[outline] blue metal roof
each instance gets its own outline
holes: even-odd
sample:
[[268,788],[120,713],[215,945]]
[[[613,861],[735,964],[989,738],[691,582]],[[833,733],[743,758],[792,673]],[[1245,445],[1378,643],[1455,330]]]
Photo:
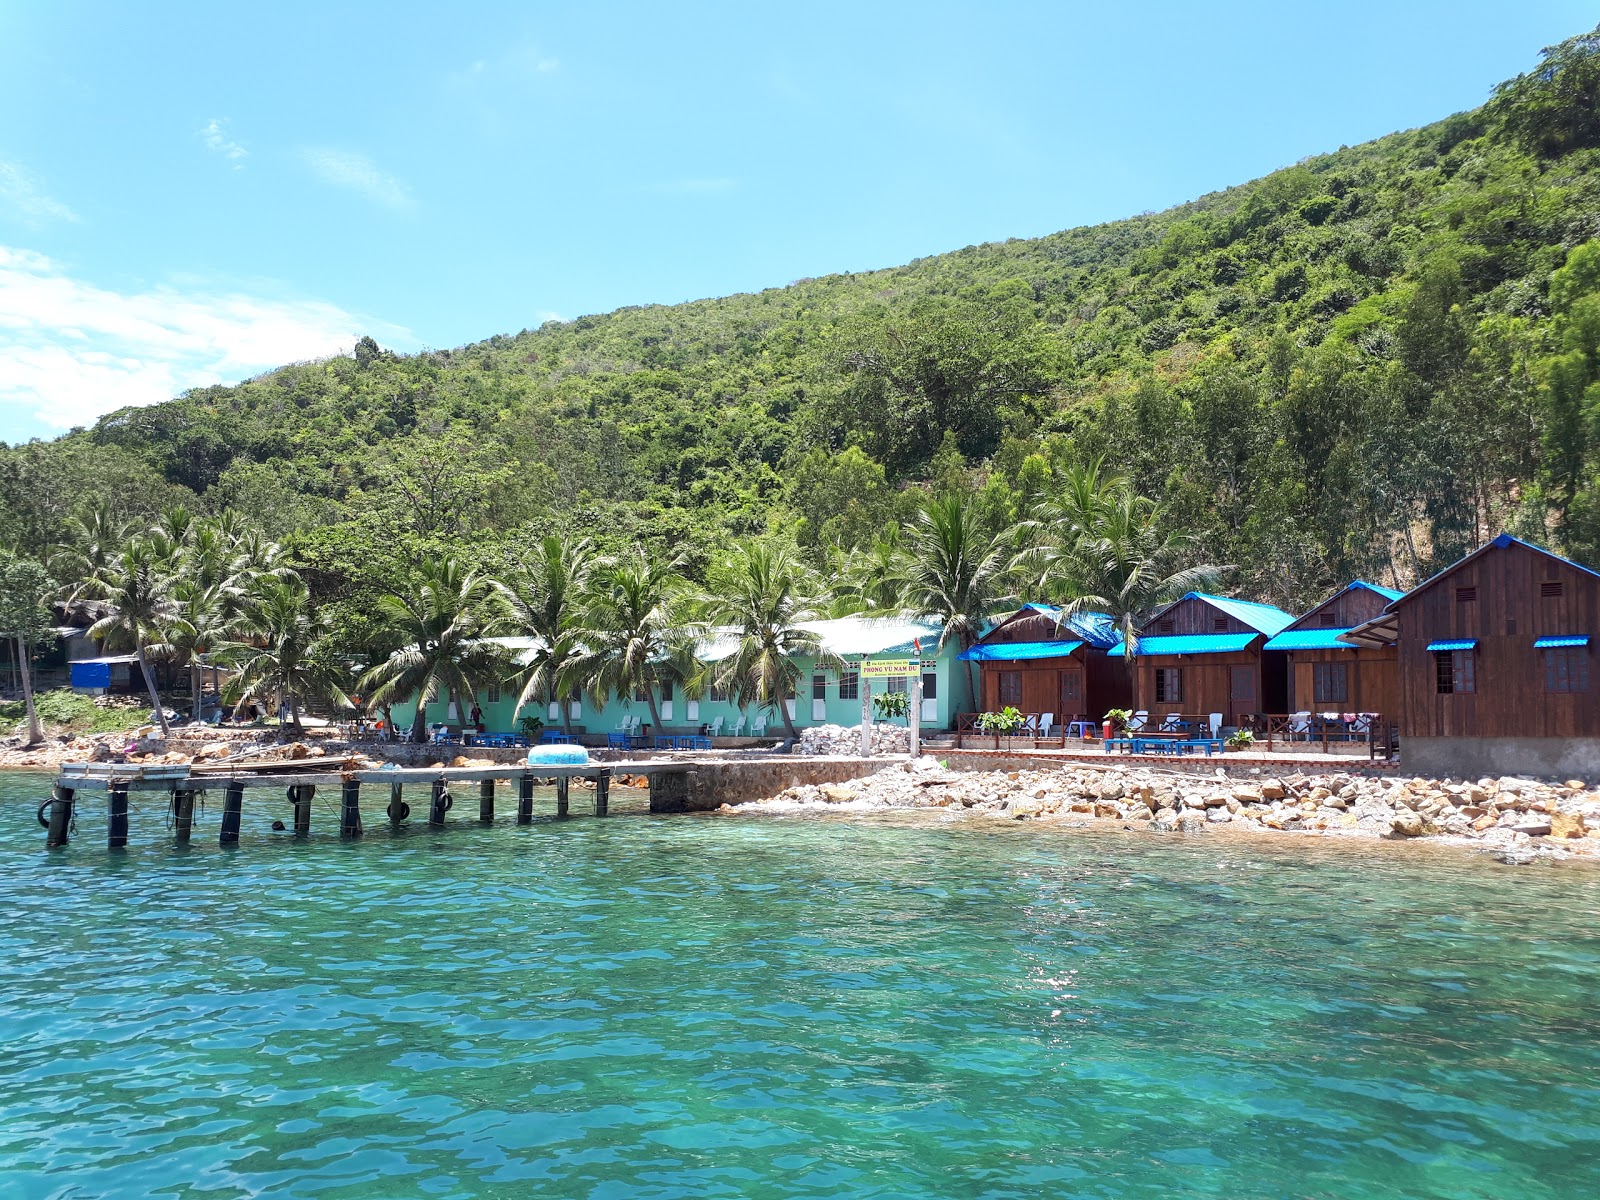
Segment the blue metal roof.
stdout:
[[[1211,595],[1206,592],[1187,592],[1181,600],[1202,600],[1238,621],[1242,621],[1253,629],[1258,629],[1269,637],[1282,633],[1286,626],[1293,624],[1295,619],[1276,605],[1260,605],[1252,600],[1236,600],[1226,595]],[[1169,605],[1162,609],[1163,613],[1174,605]]]
[[[1136,657],[1234,652],[1246,649],[1259,635],[1254,633],[1238,634],[1156,635],[1137,638]],[[1111,656],[1124,656],[1124,645],[1120,642],[1107,653]]]
[[1430,652],[1468,650],[1474,649],[1477,644],[1477,639],[1457,639],[1455,640],[1437,640],[1429,643],[1425,649]]
[[1362,588],[1376,593],[1391,601],[1398,599],[1406,593],[1398,590],[1384,587],[1360,580],[1356,580],[1347,587],[1347,591],[1356,588]]
[[963,661],[1018,661],[1068,656],[1084,644],[1083,640],[1057,640],[1052,641],[979,643],[957,656]]
[[1346,650],[1357,648],[1350,643],[1339,640],[1340,635],[1349,632],[1349,628],[1318,627],[1309,629],[1287,630],[1270,639],[1262,649],[1283,651],[1337,649]]
[[1107,614],[1094,611],[1081,611],[1062,618],[1060,606],[1038,603],[1027,603],[1024,607],[1050,617],[1063,627],[1091,645],[1101,649],[1108,649],[1117,643],[1119,636],[1115,619]]
[[1586,647],[1589,643],[1590,639],[1588,635],[1569,635],[1565,636],[1556,636],[1542,637],[1535,640],[1534,649],[1548,649],[1574,647]]

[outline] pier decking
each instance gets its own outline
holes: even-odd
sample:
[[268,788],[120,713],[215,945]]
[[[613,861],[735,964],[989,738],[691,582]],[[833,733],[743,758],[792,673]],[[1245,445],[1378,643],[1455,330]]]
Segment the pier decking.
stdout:
[[362,835],[361,788],[366,784],[387,785],[386,818],[395,825],[410,819],[411,809],[403,794],[405,786],[428,787],[427,823],[442,827],[456,800],[451,786],[477,784],[479,821],[494,821],[497,781],[506,780],[517,785],[516,820],[519,825],[533,822],[534,789],[546,780],[554,783],[557,817],[570,815],[570,789],[573,778],[594,782],[594,816],[607,816],[613,772],[650,779],[653,796],[659,779],[687,774],[695,765],[681,761],[643,761],[620,764],[502,764],[453,767],[333,769],[334,760],[286,760],[247,770],[227,765],[130,767],[125,765],[68,764],[62,768],[38,815],[47,829],[46,847],[66,846],[72,829],[72,817],[83,793],[105,793],[107,809],[107,844],[109,848],[126,847],[129,835],[129,796],[133,793],[168,793],[175,839],[181,844],[192,840],[196,797],[219,789],[225,796],[218,839],[224,847],[239,842],[244,795],[248,789],[283,790],[293,808],[293,832],[302,837],[310,832],[312,803],[319,788],[339,789],[339,836],[353,839]]

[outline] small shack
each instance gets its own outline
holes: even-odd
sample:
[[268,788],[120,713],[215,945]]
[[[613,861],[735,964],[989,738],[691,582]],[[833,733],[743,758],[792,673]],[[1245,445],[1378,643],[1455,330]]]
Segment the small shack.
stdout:
[[1054,714],[1056,725],[1078,720],[1100,721],[1109,709],[1128,707],[1131,697],[1125,666],[1108,658],[1108,651],[1120,641],[1112,618],[1103,613],[1087,612],[1065,615],[1053,605],[1027,604],[989,630],[980,641],[959,655],[965,661],[979,663],[980,675],[978,690],[982,709],[993,712],[1011,706],[1026,713]]
[[1393,718],[1398,703],[1397,652],[1391,641],[1362,644],[1342,639],[1345,634],[1382,614],[1386,606],[1401,597],[1401,592],[1358,580],[1316,605],[1264,644],[1265,652],[1284,651],[1288,656],[1288,712],[1376,713]]
[[[1222,714],[1224,725],[1240,726],[1259,715],[1286,712],[1288,693],[1286,652],[1265,649],[1265,643],[1294,621],[1293,616],[1274,606],[1192,591],[1154,614],[1145,624],[1136,644],[1135,709],[1149,712],[1152,723],[1171,713],[1206,719],[1213,713]],[[1120,641],[1109,653],[1114,661],[1124,657],[1125,647]]]
[[1351,631],[1349,639],[1393,637],[1398,650],[1400,748],[1408,771],[1457,777],[1513,773],[1586,778],[1600,777],[1600,705],[1593,694],[1595,638],[1600,635],[1600,573],[1504,533],[1388,605],[1383,615]]

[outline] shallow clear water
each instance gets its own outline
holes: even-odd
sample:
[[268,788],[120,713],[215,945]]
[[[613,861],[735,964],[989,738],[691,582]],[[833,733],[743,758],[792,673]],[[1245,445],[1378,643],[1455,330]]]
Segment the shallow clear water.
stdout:
[[1120,1197],[1590,1197],[1600,1194],[1600,872],[1516,867],[1421,850],[1071,832],[998,824],[625,816],[482,828],[459,807],[446,831],[375,829],[361,843],[339,844],[326,807],[308,844],[265,829],[288,806],[247,799],[244,845],[218,850],[214,801],[187,852],[169,845],[157,803],[134,815],[130,850],[108,854],[100,804],[86,805],[72,847],[48,856],[34,816],[43,778],[3,775],[0,791],[0,1196],[33,1197]]

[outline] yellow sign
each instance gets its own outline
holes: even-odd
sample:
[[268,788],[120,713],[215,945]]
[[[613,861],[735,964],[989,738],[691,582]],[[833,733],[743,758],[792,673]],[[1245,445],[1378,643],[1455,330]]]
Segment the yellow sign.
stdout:
[[906,659],[894,660],[864,660],[860,665],[860,675],[866,679],[907,677],[916,673],[919,666],[918,660]]

